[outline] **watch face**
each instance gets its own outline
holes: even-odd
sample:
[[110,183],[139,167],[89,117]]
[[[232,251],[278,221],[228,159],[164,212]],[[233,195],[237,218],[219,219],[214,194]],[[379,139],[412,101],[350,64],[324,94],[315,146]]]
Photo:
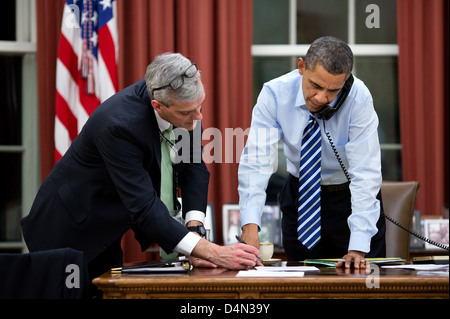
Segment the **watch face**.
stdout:
[[197,228],[198,232],[201,236],[205,236],[206,235],[206,231],[204,227],[205,226],[198,226]]
[[206,237],[206,231],[204,227],[204,226],[199,225],[201,226],[192,226],[187,228],[191,231],[197,232],[200,236],[204,237],[205,235]]

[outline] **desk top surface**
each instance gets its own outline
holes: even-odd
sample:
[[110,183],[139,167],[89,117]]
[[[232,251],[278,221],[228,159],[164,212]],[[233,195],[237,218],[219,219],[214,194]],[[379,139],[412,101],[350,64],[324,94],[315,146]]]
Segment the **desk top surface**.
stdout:
[[395,283],[406,283],[408,282],[417,284],[430,283],[443,284],[448,287],[449,283],[448,271],[429,273],[424,274],[414,270],[385,268],[381,267],[369,270],[348,269],[328,267],[318,267],[319,271],[305,272],[304,277],[236,277],[239,271],[220,268],[193,268],[188,273],[174,274],[153,274],[131,273],[115,273],[107,272],[93,281],[97,285],[121,285],[148,284],[153,285],[166,284],[199,284],[197,285],[228,283],[228,284],[237,283],[286,284],[286,282],[297,283],[302,282],[306,283],[311,282],[318,284],[328,284],[331,282],[365,282],[368,276],[377,276],[386,283],[390,282]]
[[192,268],[189,273],[175,274],[162,274],[154,275],[107,272],[92,281],[103,292],[106,299],[165,298],[191,298],[265,299],[294,298],[298,299],[317,298],[357,299],[364,298],[384,299],[405,298],[448,299],[449,293],[449,282],[448,271],[441,274],[423,275],[414,270],[396,269],[390,269],[374,267],[374,271],[360,271],[353,269],[337,269],[333,267],[318,267],[320,271],[306,272],[303,277],[236,277],[238,271],[227,270],[222,268]]

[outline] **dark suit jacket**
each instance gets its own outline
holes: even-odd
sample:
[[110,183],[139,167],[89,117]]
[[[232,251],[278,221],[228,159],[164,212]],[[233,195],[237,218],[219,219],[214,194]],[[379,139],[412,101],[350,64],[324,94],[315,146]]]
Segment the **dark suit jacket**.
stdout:
[[[22,221],[23,235],[30,251],[69,247],[85,252],[86,259],[88,263],[98,256],[114,243],[116,243],[128,229],[132,228],[143,250],[155,241],[166,251],[171,251],[187,233],[187,229],[172,218],[166,207],[159,198],[160,186],[160,160],[161,156],[159,130],[154,112],[147,91],[145,81],[142,79],[129,87],[119,92],[99,106],[90,117],[80,133],[64,156],[57,163],[40,188],[29,214]],[[182,193],[183,213],[192,210],[206,211],[209,173],[203,161],[199,163],[180,163],[174,166],[179,178],[178,183]]]

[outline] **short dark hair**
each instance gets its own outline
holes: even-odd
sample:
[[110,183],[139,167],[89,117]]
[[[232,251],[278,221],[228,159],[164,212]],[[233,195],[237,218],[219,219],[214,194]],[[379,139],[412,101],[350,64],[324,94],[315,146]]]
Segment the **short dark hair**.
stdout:
[[345,73],[350,74],[353,67],[353,54],[349,46],[343,41],[335,37],[329,36],[324,36],[314,41],[308,50],[305,59],[306,68],[312,70],[319,64],[330,74],[337,75]]

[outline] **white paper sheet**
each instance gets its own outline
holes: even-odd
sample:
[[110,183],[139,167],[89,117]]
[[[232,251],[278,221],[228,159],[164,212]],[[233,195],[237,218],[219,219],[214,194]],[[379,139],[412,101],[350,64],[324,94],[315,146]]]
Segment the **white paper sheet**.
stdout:
[[257,271],[278,272],[297,272],[316,271],[320,271],[318,267],[312,266],[282,266],[278,267],[274,266],[266,267],[259,266],[255,267]]
[[280,272],[282,271],[266,271],[252,270],[248,270],[246,271],[239,271],[236,277],[302,277],[304,276],[304,272],[298,271]]
[[447,264],[408,264],[404,265],[391,265],[381,266],[384,268],[393,268],[404,269],[415,270],[426,271],[445,270],[449,270],[449,265]]

